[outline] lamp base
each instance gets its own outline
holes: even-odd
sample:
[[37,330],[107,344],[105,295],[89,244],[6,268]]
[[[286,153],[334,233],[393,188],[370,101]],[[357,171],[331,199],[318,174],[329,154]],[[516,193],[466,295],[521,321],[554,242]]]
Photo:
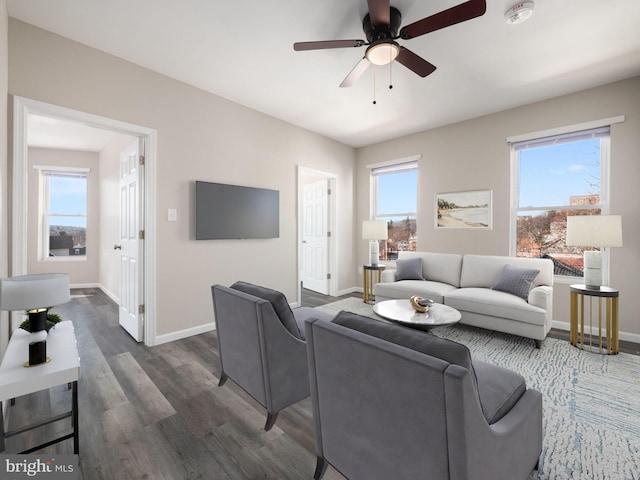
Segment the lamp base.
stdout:
[[598,290],[602,284],[602,256],[600,251],[584,251],[584,281],[587,288]]
[[[26,367],[31,367],[35,366],[42,365],[42,363],[41,364],[30,365],[28,361],[26,362],[24,362],[23,366]],[[46,361],[44,362],[43,363],[47,363],[51,362],[51,357],[47,356],[46,359]]]
[[46,340],[38,341],[29,343],[29,362],[28,362],[30,366],[45,363],[47,359],[46,352]]
[[373,265],[378,265],[379,263],[379,242],[376,240],[371,240],[370,243],[370,264]]

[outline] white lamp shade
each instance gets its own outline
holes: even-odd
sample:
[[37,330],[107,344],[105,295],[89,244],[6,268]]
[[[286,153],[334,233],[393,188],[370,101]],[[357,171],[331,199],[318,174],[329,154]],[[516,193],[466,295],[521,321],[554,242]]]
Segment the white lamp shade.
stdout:
[[68,302],[70,298],[69,276],[65,273],[46,273],[44,274],[35,274],[12,277],[0,280],[0,309],[10,311],[25,310],[29,310],[37,308],[45,308],[62,304]]
[[623,245],[621,219],[621,215],[585,215],[583,216],[571,216],[567,217],[566,241],[566,245],[575,246],[604,247],[620,247]]
[[362,227],[362,238],[368,240],[384,240],[388,238],[388,229],[386,221],[364,220]]

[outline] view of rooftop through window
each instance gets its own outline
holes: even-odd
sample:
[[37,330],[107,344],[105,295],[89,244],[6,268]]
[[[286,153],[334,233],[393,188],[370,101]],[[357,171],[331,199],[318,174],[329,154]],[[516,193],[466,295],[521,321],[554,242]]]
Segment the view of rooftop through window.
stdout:
[[87,199],[87,180],[86,175],[72,175],[52,173],[45,174],[48,184],[48,194],[49,205],[45,220],[48,224],[49,251],[47,256],[86,256]]
[[396,260],[398,251],[415,251],[417,239],[416,213],[417,207],[417,167],[409,170],[404,170],[380,174],[376,176],[377,180],[377,208],[375,219],[387,221],[388,227],[388,239],[380,242],[380,256],[382,260]]
[[516,247],[516,255],[523,257],[545,257],[554,260],[556,274],[561,275],[578,277],[583,275],[583,251],[592,247],[567,246],[565,242],[566,234],[566,217],[572,215],[596,215],[602,213],[601,184],[602,150],[602,137],[596,137],[548,144],[538,147],[523,148],[519,150],[518,169],[518,197]]

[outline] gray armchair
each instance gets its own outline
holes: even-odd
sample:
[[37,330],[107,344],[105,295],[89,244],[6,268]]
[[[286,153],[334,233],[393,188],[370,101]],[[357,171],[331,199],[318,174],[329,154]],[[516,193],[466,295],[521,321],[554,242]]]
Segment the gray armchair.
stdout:
[[429,333],[393,324],[388,324],[342,311],[333,322],[309,320],[306,325],[317,462],[314,478],[320,479],[329,463],[350,480],[426,479],[433,480],[524,480],[537,465],[542,448],[542,397],[539,391],[527,389],[523,378],[516,373],[484,362],[472,361],[466,346],[440,338]]
[[230,378],[267,410],[267,419],[264,429],[269,430],[275,422],[279,411],[309,396],[309,388],[306,346],[303,333],[304,320],[308,318],[318,318],[331,319],[333,315],[304,307],[291,310],[284,295],[280,292],[244,282],[237,282],[229,288],[221,285],[211,286],[221,366],[220,387]]

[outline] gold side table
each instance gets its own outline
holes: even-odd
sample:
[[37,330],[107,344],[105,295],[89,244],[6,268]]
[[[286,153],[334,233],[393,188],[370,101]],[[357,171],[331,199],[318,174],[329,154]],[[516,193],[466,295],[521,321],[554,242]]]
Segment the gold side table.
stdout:
[[380,283],[381,279],[381,273],[385,270],[386,266],[384,265],[379,264],[375,265],[363,265],[363,273],[364,277],[363,281],[364,285],[363,292],[363,301],[366,303],[374,303],[375,298],[373,294],[374,278],[374,273],[377,272],[377,282],[375,283]]
[[[597,288],[588,288],[585,284],[570,285],[570,341],[572,345],[582,349],[602,354],[617,354],[619,350],[618,303],[619,290],[604,286]],[[589,306],[588,322],[585,326],[585,302],[587,298]],[[588,328],[587,342],[585,345],[585,328]],[[597,311],[593,306],[597,302]],[[603,338],[603,327],[606,333]]]

